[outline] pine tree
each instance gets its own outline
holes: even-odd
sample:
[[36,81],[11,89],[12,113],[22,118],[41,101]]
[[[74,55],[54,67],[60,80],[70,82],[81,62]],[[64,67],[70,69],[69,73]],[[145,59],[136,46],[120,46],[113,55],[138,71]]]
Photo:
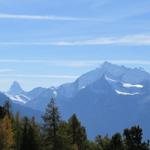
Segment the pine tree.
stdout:
[[31,145],[32,148],[30,149],[35,150],[40,150],[41,148],[41,138],[40,129],[39,125],[36,124],[35,119],[33,116],[30,122],[30,126],[29,131],[30,139],[28,140],[33,141],[31,143],[32,147]]
[[32,118],[31,122],[26,116],[23,121],[22,136],[20,150],[39,150],[40,148],[40,140],[38,136],[39,135],[36,124],[35,123]]
[[5,114],[9,116],[10,118],[12,114],[11,111],[11,106],[10,101],[6,101],[4,104],[3,109],[4,107]]
[[4,108],[5,107],[0,106],[0,119],[3,119],[6,114]]
[[142,141],[142,137],[143,133],[141,128],[139,126],[135,126],[130,129],[125,129],[124,132],[123,136],[124,134],[124,139],[126,147],[126,150],[149,150],[149,146],[148,143]]
[[21,138],[22,134],[22,127],[21,129],[22,126],[20,117],[18,112],[17,111],[15,118],[14,117],[13,122],[14,136],[15,143],[14,146],[15,150],[20,150],[21,140],[22,136]]
[[85,149],[84,145],[85,147],[85,143],[87,139],[86,131],[84,127],[82,126],[81,125],[81,124],[75,114],[73,114],[71,118],[70,117],[68,124],[69,122],[69,130],[71,137],[72,144],[73,144],[75,148],[76,146],[78,150],[82,150],[82,149],[84,150]]
[[111,141],[109,137],[107,135],[103,137],[100,135],[98,135],[95,140],[95,141],[97,145],[97,150],[111,150],[111,146],[110,145]]
[[25,117],[23,121],[22,134],[21,143],[20,150],[27,150],[28,149],[29,150],[30,149],[29,142],[30,142],[29,139],[28,131],[29,129],[29,121],[27,117]]
[[2,121],[1,119],[0,126],[0,150],[11,150],[13,149],[14,139],[14,135],[12,127],[12,123],[11,119],[7,114],[3,119]]
[[59,126],[61,121],[60,120],[60,116],[57,106],[56,106],[54,98],[52,98],[46,109],[46,111],[43,117],[44,122],[43,126],[44,140],[44,145],[47,147],[44,149],[60,150],[60,140],[59,142],[60,136],[58,130],[59,132]]
[[61,146],[61,150],[75,150],[72,148],[72,144],[70,140],[70,135],[68,134],[69,126],[67,122],[63,121],[62,120],[59,126],[59,131],[58,131],[60,139]]
[[120,134],[121,133],[116,133],[116,134],[112,136],[111,143],[110,144],[111,150],[124,150],[124,147],[122,137]]

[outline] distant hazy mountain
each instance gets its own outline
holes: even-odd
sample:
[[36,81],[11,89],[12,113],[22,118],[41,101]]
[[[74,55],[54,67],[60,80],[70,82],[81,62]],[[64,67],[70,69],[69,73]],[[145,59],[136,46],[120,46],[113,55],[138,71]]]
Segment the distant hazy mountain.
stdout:
[[55,92],[53,91],[56,91],[52,88],[48,88],[50,89],[45,89],[43,92],[38,94],[38,96],[37,96],[30,101],[25,104],[25,105],[34,109],[41,110],[39,111],[44,111],[46,107],[50,100],[50,98],[55,96]]
[[89,132],[90,137],[94,137],[97,133],[104,134],[111,134],[115,132],[120,131],[125,128],[133,125],[138,124],[142,126],[144,130],[147,137],[150,137],[150,129],[149,125],[150,115],[150,74],[142,69],[140,68],[129,68],[105,62],[100,67],[85,74],[80,77],[72,83],[67,83],[60,86],[56,88],[55,87],[49,88],[36,88],[31,91],[26,92],[21,88],[19,84],[15,82],[11,87],[9,91],[4,94],[14,101],[12,102],[18,103],[33,110],[44,111],[51,97],[56,97],[57,103],[59,107],[63,117],[68,118],[72,113],[76,113],[82,121],[87,127]]
[[5,95],[15,103],[23,104],[23,105],[32,100],[36,98],[37,97],[47,89],[45,88],[39,87],[35,88],[32,90],[28,92],[23,90],[18,82],[14,81],[12,85],[11,84],[10,88],[8,92],[5,92]]
[[36,116],[37,121],[40,121],[41,119],[42,112],[38,110],[33,110],[33,109],[16,103],[14,103],[13,99],[11,102],[11,99],[5,95],[5,94],[0,92],[0,104],[1,106],[4,105],[5,102],[8,101],[9,101],[12,108],[11,109],[12,112],[15,113],[19,112],[21,116],[28,116],[29,117]]
[[18,95],[19,94],[24,93],[24,92],[20,85],[17,81],[14,81],[9,90],[8,93],[12,95]]
[[0,105],[3,105],[5,101],[9,100],[9,99],[4,93],[0,92]]

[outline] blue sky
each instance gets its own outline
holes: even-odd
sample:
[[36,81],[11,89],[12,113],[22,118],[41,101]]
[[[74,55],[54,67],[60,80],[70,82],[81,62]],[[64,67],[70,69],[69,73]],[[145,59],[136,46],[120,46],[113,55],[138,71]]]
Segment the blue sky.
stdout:
[[7,90],[10,84],[15,80],[19,81],[27,91],[37,86],[42,86],[46,87],[55,86],[66,82],[70,82],[74,80],[79,76],[84,73],[99,66],[104,61],[109,61],[113,63],[126,65],[130,67],[143,67],[145,70],[150,72],[150,8],[149,10],[150,0],[128,0],[124,1],[112,0],[78,0],[74,1],[68,0],[20,0],[0,0],[0,90]]

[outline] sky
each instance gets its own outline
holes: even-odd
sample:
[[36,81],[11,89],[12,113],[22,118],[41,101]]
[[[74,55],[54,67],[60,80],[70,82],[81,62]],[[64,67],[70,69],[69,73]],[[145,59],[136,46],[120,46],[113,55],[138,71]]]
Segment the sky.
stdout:
[[125,65],[129,67],[141,67],[150,73],[150,0],[128,0],[124,1],[114,0],[77,0],[73,1],[69,0],[20,0],[0,0],[0,90],[6,91],[13,81],[18,81],[23,86],[25,90],[30,90],[35,87],[40,86],[46,87],[57,86],[63,83],[71,82],[84,73],[97,67],[105,61],[121,65]]

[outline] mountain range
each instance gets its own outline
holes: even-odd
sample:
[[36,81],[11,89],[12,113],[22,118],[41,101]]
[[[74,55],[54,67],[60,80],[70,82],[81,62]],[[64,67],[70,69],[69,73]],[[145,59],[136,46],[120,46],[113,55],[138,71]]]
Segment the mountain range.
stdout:
[[150,118],[150,74],[141,68],[128,68],[124,66],[115,65],[108,62],[104,62],[101,66],[91,71],[84,74],[74,81],[74,82],[61,85],[58,87],[52,87],[48,88],[38,87],[30,91],[24,91],[21,87],[19,83],[15,81],[7,92],[0,92],[0,101],[1,105],[5,100],[10,100],[15,111],[19,111],[22,115],[26,115],[30,116],[34,115],[39,119],[41,115],[44,111],[51,97],[55,97],[56,101],[61,113],[63,118],[67,119],[74,113],[76,113],[83,124],[87,127],[88,131],[89,137],[92,138],[98,133],[103,135],[107,134],[111,135],[115,132],[119,132],[123,129],[130,126],[139,124],[143,128],[145,137],[150,139],[150,124],[149,126]]

